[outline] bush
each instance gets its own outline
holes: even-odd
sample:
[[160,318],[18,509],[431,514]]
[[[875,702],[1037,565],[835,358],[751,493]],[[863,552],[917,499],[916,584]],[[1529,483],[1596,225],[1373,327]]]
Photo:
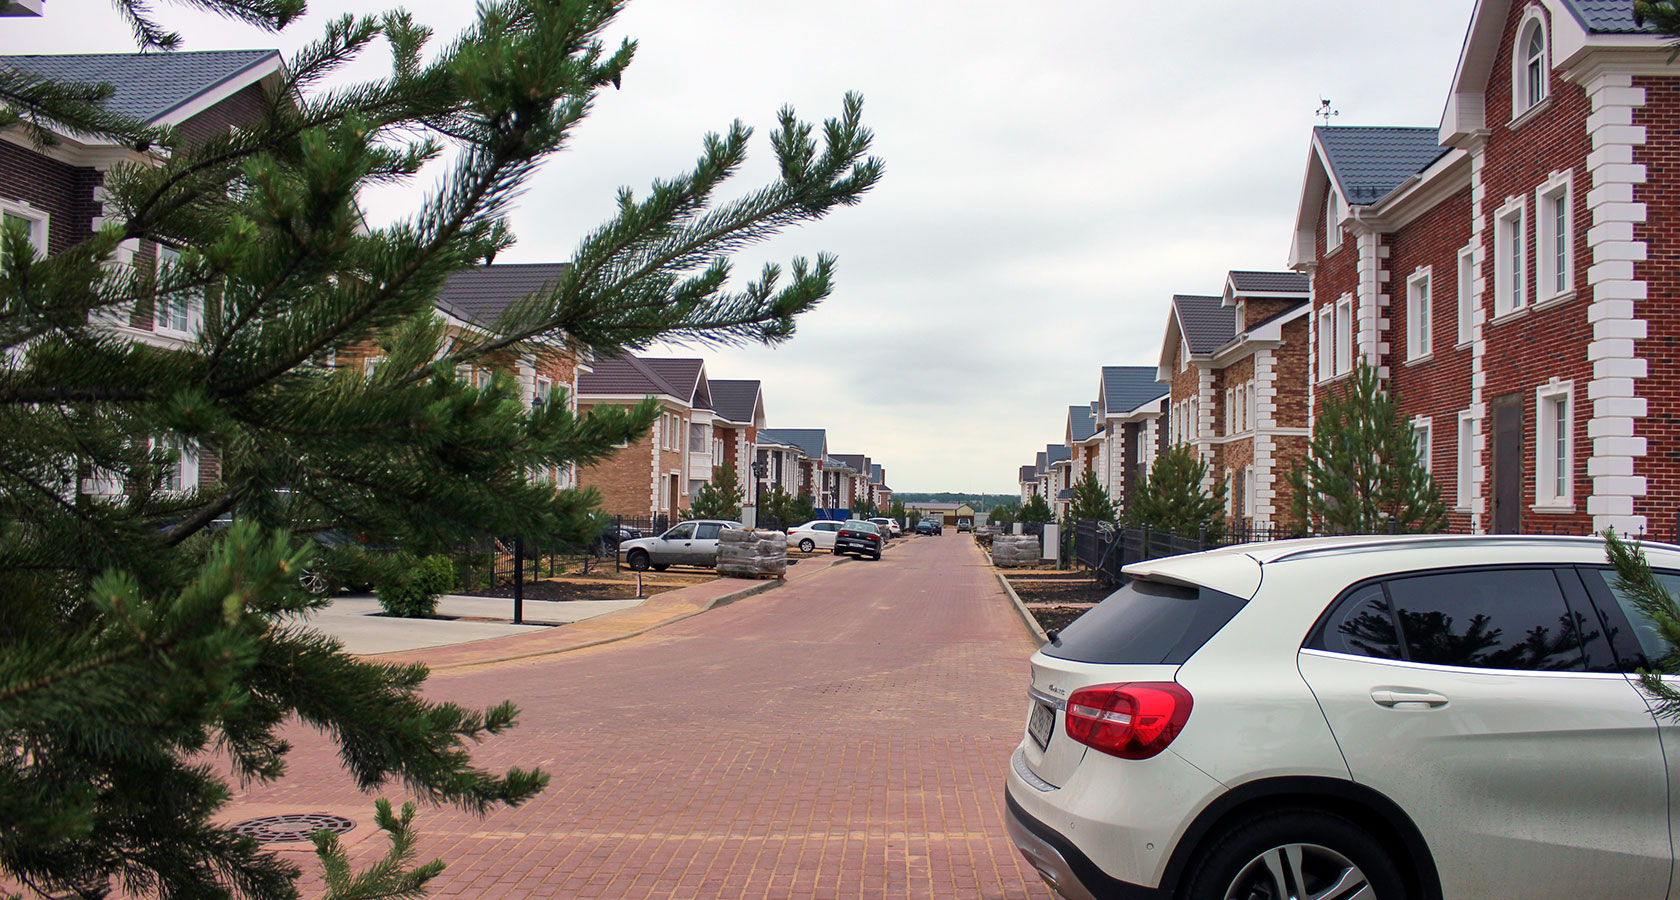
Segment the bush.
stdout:
[[387,615],[408,618],[435,618],[437,596],[455,588],[455,567],[449,558],[434,554],[418,560],[406,552],[394,555],[389,561],[383,576],[376,585],[376,594],[383,610]]

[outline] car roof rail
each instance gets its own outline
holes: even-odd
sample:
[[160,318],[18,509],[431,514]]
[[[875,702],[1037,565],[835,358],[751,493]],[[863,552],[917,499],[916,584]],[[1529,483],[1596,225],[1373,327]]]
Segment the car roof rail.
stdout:
[[[1423,544],[1450,544],[1456,546],[1510,547],[1515,544],[1543,546],[1563,544],[1576,545],[1589,544],[1603,546],[1603,536],[1549,535],[1459,535],[1425,534],[1421,535],[1375,535],[1366,540],[1343,540],[1295,549],[1275,556],[1267,556],[1262,549],[1253,554],[1264,564],[1315,556],[1388,549],[1407,549]],[[1628,537],[1639,542],[1640,546],[1680,553],[1680,545],[1635,537]]]

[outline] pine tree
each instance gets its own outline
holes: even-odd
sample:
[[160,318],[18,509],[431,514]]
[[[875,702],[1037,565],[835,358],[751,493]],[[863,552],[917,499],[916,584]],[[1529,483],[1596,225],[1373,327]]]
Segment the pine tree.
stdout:
[[1405,532],[1435,532],[1446,527],[1446,510],[1437,485],[1424,464],[1412,426],[1402,417],[1397,396],[1384,389],[1375,369],[1362,362],[1344,385],[1327,393],[1316,419],[1307,458],[1288,474],[1292,490],[1291,513],[1297,526],[1315,533],[1346,534],[1380,533],[1393,529]]
[[1040,524],[1050,522],[1053,518],[1053,513],[1043,496],[1035,494],[1021,507],[1016,520],[1024,524]]
[[1638,542],[1629,543],[1619,538],[1612,529],[1604,532],[1607,558],[1616,573],[1613,590],[1629,599],[1638,611],[1651,620],[1667,648],[1666,655],[1653,661],[1654,669],[1639,671],[1642,687],[1654,702],[1656,716],[1680,722],[1680,691],[1663,679],[1662,675],[1680,673],[1680,605],[1653,572]]
[[907,510],[902,500],[894,500],[890,506],[889,516],[895,520],[899,525],[901,529],[909,527],[907,519]]
[[1227,488],[1223,482],[1214,481],[1211,490],[1206,486],[1208,467],[1191,446],[1180,444],[1160,453],[1151,468],[1147,482],[1129,501],[1126,522],[1130,527],[1147,527],[1156,531],[1169,531],[1181,534],[1202,534],[1204,527],[1208,537],[1217,539],[1224,535],[1226,527],[1224,512]]
[[726,464],[712,481],[701,486],[690,508],[690,514],[692,518],[740,520],[744,493],[733,467]]
[[1006,529],[1013,525],[1018,507],[1006,505],[1000,505],[989,511],[988,522],[995,527]]
[[[294,717],[336,739],[344,767],[368,791],[398,785],[416,797],[481,812],[530,799],[547,781],[539,770],[487,771],[472,764],[469,747],[516,724],[511,703],[479,711],[424,698],[425,667],[368,663],[294,622],[320,603],[299,591],[298,573],[317,553],[307,535],[360,534],[374,544],[430,549],[508,534],[557,534],[586,521],[594,496],[533,482],[532,468],[593,463],[648,432],[658,412],[651,404],[572,416],[562,395],[532,409],[505,375],[481,388],[455,376],[456,368],[556,346],[607,354],[670,339],[710,345],[787,340],[797,317],[830,294],[836,261],[824,254],[732,287],[731,253],[858,201],[883,174],[853,95],[840,116],[814,128],[785,109],[770,140],[777,161],[772,181],[730,201],[716,195],[744,163],[752,130],[739,123],[705,139],[694,170],[620,197],[614,218],[583,238],[556,284],[514,304],[482,335],[448,337],[433,302],[449,274],[490,259],[513,242],[504,214],[535,170],[574,135],[607,86],[619,86],[636,46],[603,42],[621,0],[487,0],[468,31],[433,52],[429,32],[404,13],[338,19],[290,61],[253,120],[197,142],[101,108],[109,89],[62,85],[0,69],[0,125],[52,125],[157,151],[154,164],[114,168],[103,185],[116,215],[89,240],[42,259],[15,229],[6,233],[0,290],[0,562],[0,878],[46,896],[132,895],[293,897],[297,869],[229,831],[218,816],[231,788],[201,757],[215,749],[242,783],[280,779],[289,752],[279,728]],[[164,349],[113,338],[107,322],[165,298],[203,297],[204,333],[183,348]],[[365,221],[356,198],[367,185],[409,182],[434,158],[446,169],[435,185],[415,184],[413,214],[387,225]],[[386,78],[328,92],[314,86],[381,40],[394,58]],[[214,486],[165,491],[176,446],[213,451],[221,471]],[[302,9],[301,0],[193,0],[194,4],[278,29]],[[111,264],[118,247],[136,241],[182,247],[179,263],[159,270]],[[137,0],[117,0],[148,46],[175,43]],[[385,359],[368,373],[351,360],[371,346]],[[109,497],[84,492],[106,482],[124,486]]]
[[1106,490],[1100,484],[1094,471],[1086,470],[1075,484],[1068,518],[1073,521],[1092,520],[1103,522],[1115,521],[1117,505],[1109,497]]
[[873,517],[876,512],[874,504],[866,498],[856,498],[851,505],[851,511],[854,517],[860,519]]

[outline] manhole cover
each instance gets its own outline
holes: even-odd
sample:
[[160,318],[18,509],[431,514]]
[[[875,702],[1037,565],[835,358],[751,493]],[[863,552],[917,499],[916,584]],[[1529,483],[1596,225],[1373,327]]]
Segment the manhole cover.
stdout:
[[294,842],[309,842],[312,834],[322,829],[337,833],[346,833],[354,828],[354,821],[344,817],[319,813],[268,816],[241,821],[231,827],[235,833],[251,837],[261,843]]

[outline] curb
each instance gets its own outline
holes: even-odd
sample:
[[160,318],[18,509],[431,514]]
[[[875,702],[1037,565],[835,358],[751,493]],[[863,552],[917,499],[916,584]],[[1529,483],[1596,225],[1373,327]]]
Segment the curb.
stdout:
[[997,571],[996,576],[1023,622],[1027,628],[1041,646],[1050,642],[1045,632],[1023,603],[1005,575]]

